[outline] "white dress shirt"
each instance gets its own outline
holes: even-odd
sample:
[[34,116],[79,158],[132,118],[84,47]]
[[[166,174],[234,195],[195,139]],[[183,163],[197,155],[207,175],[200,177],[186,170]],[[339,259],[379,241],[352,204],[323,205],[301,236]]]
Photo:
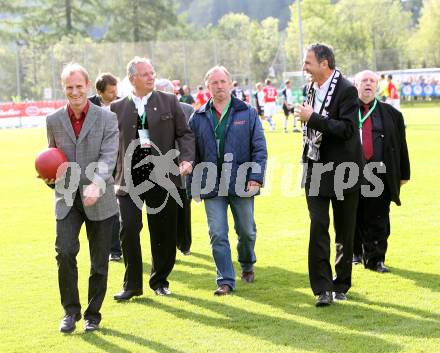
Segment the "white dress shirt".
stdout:
[[333,71],[329,78],[319,87],[317,83],[316,82],[312,83],[315,90],[315,95],[314,104],[313,109],[314,107],[314,112],[319,113],[323,104],[324,104],[324,100],[332,79],[334,75],[334,71]]
[[145,106],[147,105],[148,101],[151,96],[152,92],[151,91],[148,95],[141,97],[136,96],[133,92],[131,96],[132,98],[134,103],[140,117],[145,113]]

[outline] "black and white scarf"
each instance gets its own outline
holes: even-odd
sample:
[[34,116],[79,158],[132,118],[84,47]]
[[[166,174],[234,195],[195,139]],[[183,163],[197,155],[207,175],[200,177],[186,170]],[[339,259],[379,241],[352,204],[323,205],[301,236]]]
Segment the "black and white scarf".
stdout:
[[[308,158],[314,161],[319,161],[320,157],[320,153],[319,149],[322,141],[322,137],[323,133],[307,127],[307,123],[303,128],[303,146],[304,150],[303,157],[303,162],[307,162],[307,158]],[[328,119],[328,109],[330,105],[337,85],[339,80],[342,76],[341,72],[337,69],[335,69],[328,89],[320,109],[319,113],[324,119]],[[306,102],[314,108],[314,103],[316,92],[312,81],[308,89],[307,98]]]

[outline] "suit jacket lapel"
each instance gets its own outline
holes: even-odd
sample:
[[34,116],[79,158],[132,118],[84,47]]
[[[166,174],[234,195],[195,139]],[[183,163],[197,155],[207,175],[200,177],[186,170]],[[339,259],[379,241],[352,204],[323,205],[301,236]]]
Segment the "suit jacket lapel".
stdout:
[[77,141],[78,145],[85,137],[94,125],[97,118],[97,116],[98,112],[96,107],[92,104],[91,103],[83,125],[79,136]]
[[126,97],[125,105],[122,109],[122,114],[118,115],[118,119],[120,119],[120,123],[122,127],[121,132],[125,138],[126,148],[132,140],[136,139],[136,134],[138,119],[138,115],[137,110],[134,103],[132,99]]
[[150,121],[157,120],[159,120],[158,99],[156,91],[153,91],[151,96],[148,101],[147,106],[147,119],[150,120],[149,123],[149,130],[150,128]]
[[75,144],[77,142],[69,116],[67,110],[67,106],[66,106],[63,108],[62,115],[60,115],[60,119],[68,135],[72,140]]

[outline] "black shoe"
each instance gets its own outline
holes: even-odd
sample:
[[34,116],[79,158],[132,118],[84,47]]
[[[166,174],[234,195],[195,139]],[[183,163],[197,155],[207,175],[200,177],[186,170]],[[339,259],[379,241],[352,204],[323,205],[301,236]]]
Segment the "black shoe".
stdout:
[[171,291],[166,287],[160,287],[155,290],[155,294],[161,296],[166,296],[171,295]]
[[109,261],[114,261],[118,262],[121,261],[122,257],[121,255],[113,253],[111,253],[109,257]]
[[142,290],[123,290],[123,291],[115,295],[114,296],[114,300],[120,301],[124,301],[129,300],[133,297],[136,296],[140,296],[144,293],[143,292]]
[[331,305],[333,301],[333,295],[331,291],[325,291],[321,293],[320,293],[316,301],[316,306],[318,307]]
[[232,290],[233,289],[229,286],[225,284],[221,284],[223,285],[219,285],[219,286],[214,293],[214,295],[218,296],[222,296],[231,294]]
[[341,292],[334,292],[334,300],[337,301],[342,301],[347,300],[347,297],[345,293]]
[[376,266],[373,270],[380,273],[386,273],[390,272],[389,268],[388,268],[383,264],[385,263],[381,261],[376,264]]
[[85,322],[84,331],[86,332],[90,332],[95,331],[99,329],[99,322],[95,320],[92,319],[88,320],[86,318]]
[[255,275],[254,271],[243,271],[242,274],[241,278],[244,284],[245,283],[253,283],[255,279]]
[[81,318],[81,314],[75,314],[71,315],[65,315],[60,324],[60,332],[65,333],[70,333],[74,331],[76,327],[76,322],[80,320]]
[[362,262],[362,257],[359,255],[353,255],[352,264],[357,265],[357,264],[361,264]]
[[191,251],[189,250],[185,250],[187,251],[181,251],[182,254],[186,256],[187,256],[191,255]]

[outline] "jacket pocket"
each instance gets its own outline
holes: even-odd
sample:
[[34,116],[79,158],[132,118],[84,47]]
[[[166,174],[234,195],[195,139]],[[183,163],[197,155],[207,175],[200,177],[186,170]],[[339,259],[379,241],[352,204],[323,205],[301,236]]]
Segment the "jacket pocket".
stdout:
[[160,115],[160,120],[168,120],[172,118],[172,117],[171,113],[164,113]]

